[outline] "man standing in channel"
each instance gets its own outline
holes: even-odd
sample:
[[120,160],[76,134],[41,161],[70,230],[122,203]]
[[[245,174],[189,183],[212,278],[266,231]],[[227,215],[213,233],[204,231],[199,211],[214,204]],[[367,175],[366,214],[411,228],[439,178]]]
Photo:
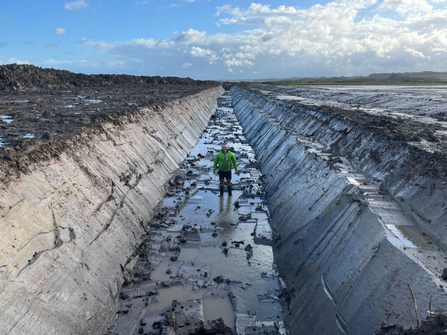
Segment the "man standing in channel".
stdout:
[[219,174],[220,188],[220,197],[222,197],[224,192],[224,178],[227,182],[228,195],[230,196],[232,195],[231,172],[232,165],[234,166],[236,175],[238,172],[236,159],[233,153],[228,150],[228,146],[225,142],[222,146],[222,151],[217,154],[214,162],[214,166],[213,171],[216,176],[217,172],[216,170],[219,165],[219,171],[218,169]]

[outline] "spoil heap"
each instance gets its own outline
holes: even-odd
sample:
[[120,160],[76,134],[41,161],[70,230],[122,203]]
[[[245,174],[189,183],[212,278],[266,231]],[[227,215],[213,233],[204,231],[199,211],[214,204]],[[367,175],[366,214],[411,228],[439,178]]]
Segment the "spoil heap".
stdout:
[[[102,131],[102,124],[110,122],[117,125],[135,121],[143,107],[154,106],[158,110],[162,110],[166,102],[192,95],[217,86],[217,82],[207,81],[196,81],[189,78],[133,76],[127,75],[85,75],[62,70],[44,69],[29,65],[13,65],[0,66],[0,181],[16,178],[20,172],[27,172],[30,164],[53,157],[58,157],[60,153],[76,146],[78,141],[85,141],[85,137]],[[84,138],[79,138],[82,133]]]
[[224,90],[214,83],[199,83],[188,79],[168,78],[150,80],[146,77],[116,76],[85,76],[61,71],[40,69],[30,66],[6,66],[2,68],[3,93],[0,97],[0,252],[0,328],[3,334],[88,334],[101,333],[106,325],[105,320],[116,299],[128,271],[136,261],[134,256],[137,248],[144,238],[146,225],[154,215],[156,206],[165,196],[165,185],[196,143],[217,106],[217,99]]

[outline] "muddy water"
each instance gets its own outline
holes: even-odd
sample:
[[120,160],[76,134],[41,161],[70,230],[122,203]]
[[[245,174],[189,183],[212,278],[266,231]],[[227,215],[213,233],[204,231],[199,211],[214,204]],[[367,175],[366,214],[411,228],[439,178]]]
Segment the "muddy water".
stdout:
[[[185,334],[196,331],[202,322],[222,318],[226,325],[239,334],[286,334],[282,302],[279,297],[281,291],[280,282],[274,263],[268,209],[264,194],[261,174],[253,152],[233,112],[230,93],[226,91],[219,100],[219,106],[199,142],[176,175],[166,187],[167,195],[159,212],[151,223],[147,243],[144,243],[139,253],[139,260],[122,293],[108,330],[112,334],[144,334],[157,333]],[[214,158],[224,142],[228,143],[231,151],[235,153],[241,174],[232,176],[233,193],[230,197],[226,191],[223,197],[219,197],[219,181],[212,171]]]

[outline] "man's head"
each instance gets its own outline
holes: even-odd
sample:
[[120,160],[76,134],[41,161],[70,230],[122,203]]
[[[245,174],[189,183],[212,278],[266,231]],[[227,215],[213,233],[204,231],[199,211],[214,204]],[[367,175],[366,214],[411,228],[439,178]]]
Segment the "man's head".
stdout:
[[227,153],[228,151],[228,146],[225,142],[223,145],[222,143],[222,152]]

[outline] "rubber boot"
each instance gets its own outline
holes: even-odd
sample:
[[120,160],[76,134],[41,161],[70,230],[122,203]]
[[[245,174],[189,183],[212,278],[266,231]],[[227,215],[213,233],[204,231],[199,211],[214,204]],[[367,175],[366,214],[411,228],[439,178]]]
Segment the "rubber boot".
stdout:
[[220,186],[220,193],[219,197],[222,197],[224,192],[224,186]]
[[227,186],[228,191],[228,195],[231,196],[232,196],[232,186]]

